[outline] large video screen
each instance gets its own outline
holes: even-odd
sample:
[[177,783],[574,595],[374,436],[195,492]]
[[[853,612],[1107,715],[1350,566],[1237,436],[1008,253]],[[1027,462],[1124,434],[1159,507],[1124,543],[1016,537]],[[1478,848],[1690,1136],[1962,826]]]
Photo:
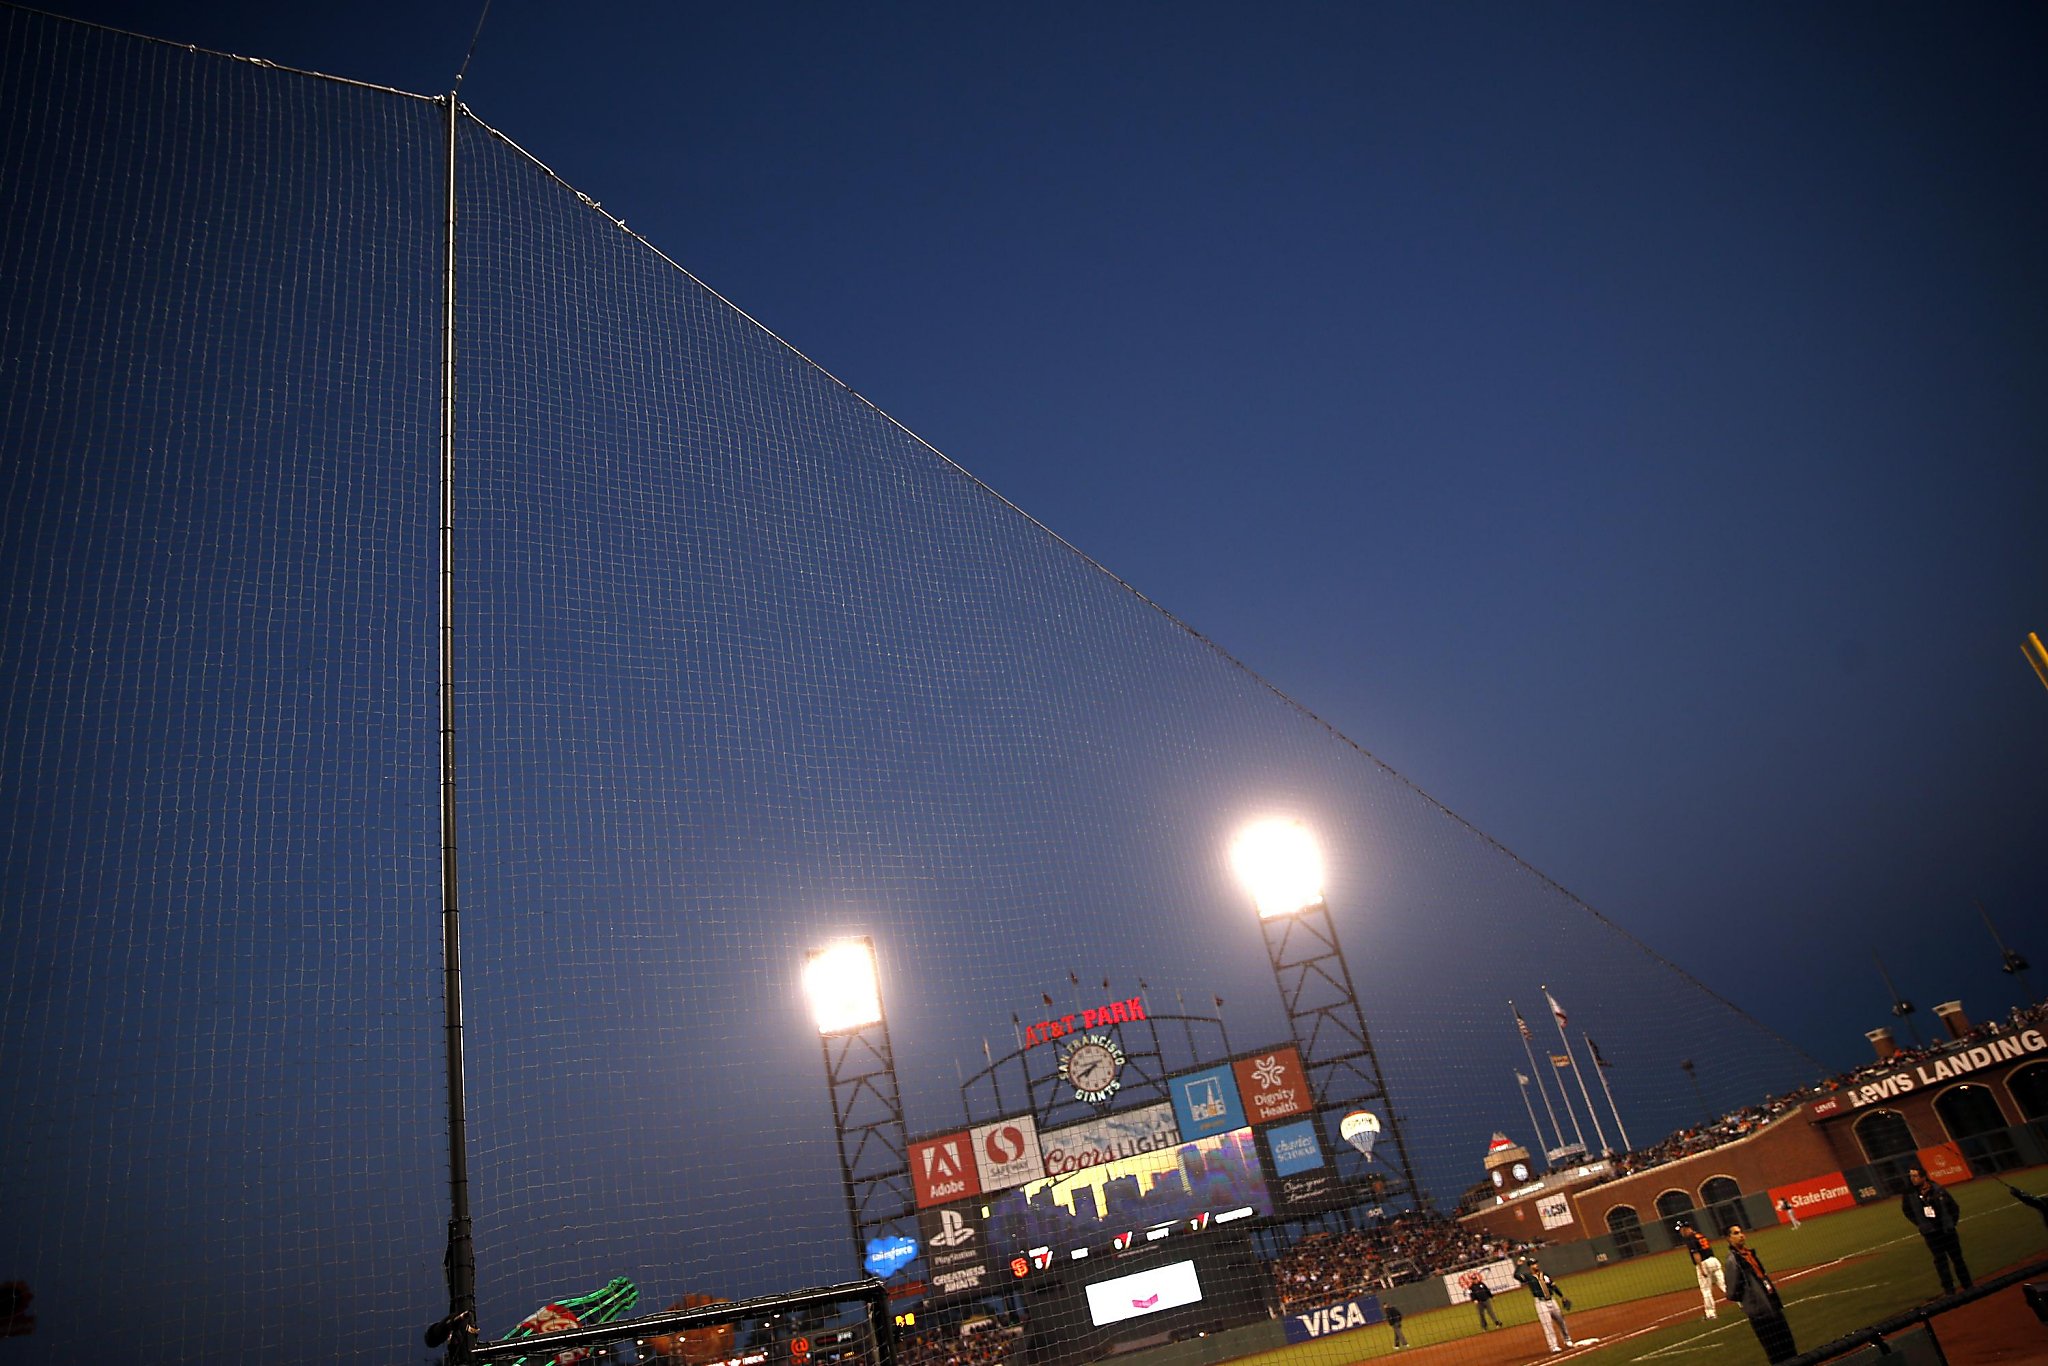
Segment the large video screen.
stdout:
[[1203,1297],[1194,1261],[1180,1261],[1141,1272],[1087,1285],[1086,1295],[1093,1324],[1098,1327],[1199,1302]]
[[1173,1225],[1186,1232],[1200,1216],[1268,1216],[1273,1210],[1250,1127],[1086,1167],[1015,1188],[990,1203],[995,1245],[1015,1252],[1032,1246],[1059,1250],[1098,1246],[1127,1231],[1143,1239],[1145,1232]]

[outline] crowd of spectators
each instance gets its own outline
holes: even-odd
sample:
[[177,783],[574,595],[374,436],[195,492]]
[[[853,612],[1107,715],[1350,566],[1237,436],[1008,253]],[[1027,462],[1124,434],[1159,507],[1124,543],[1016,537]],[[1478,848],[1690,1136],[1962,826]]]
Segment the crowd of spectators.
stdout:
[[2005,1019],[1979,1023],[1966,1032],[1960,1040],[1943,1037],[1928,1044],[1900,1048],[1895,1056],[1889,1059],[1875,1059],[1833,1079],[1827,1089],[1844,1088],[1912,1066],[1953,1049],[1967,1047],[1999,1035],[2031,1027],[2037,1028],[2048,1027],[2048,1003],[2013,1008]]
[[1513,1245],[1501,1240],[1491,1240],[1446,1218],[1412,1212],[1372,1229],[1333,1234],[1313,1233],[1296,1243],[1271,1264],[1275,1287],[1286,1312],[1339,1300],[1452,1271],[1509,1254]]
[[899,1335],[895,1355],[898,1366],[999,1366],[1018,1355],[1022,1330],[1020,1324],[992,1318],[985,1318],[967,1323],[921,1328]]
[[1614,1158],[1615,1176],[1626,1175],[1716,1147],[1752,1133],[1817,1096],[1913,1066],[1929,1058],[2015,1030],[2048,1024],[2048,1003],[2015,1008],[2006,1019],[1977,1024],[1959,1040],[1945,1037],[1929,1044],[1901,1049],[1890,1059],[1876,1059],[1812,1087],[1797,1089],[1733,1112],[1707,1124],[1682,1129],[1658,1143]]
[[1814,1093],[1806,1088],[1799,1088],[1738,1109],[1709,1122],[1680,1129],[1659,1142],[1612,1158],[1614,1176],[1623,1176],[1715,1148],[1758,1131],[1804,1103]]

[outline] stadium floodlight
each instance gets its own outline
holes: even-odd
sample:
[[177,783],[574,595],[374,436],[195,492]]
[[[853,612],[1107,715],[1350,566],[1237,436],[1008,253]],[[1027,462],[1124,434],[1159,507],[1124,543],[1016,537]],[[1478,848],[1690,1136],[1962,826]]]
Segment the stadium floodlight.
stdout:
[[1322,858],[1312,833],[1297,820],[1272,819],[1256,822],[1242,829],[1232,847],[1230,857],[1233,870],[1252,898],[1262,919],[1287,916],[1322,903],[1324,895]]
[[839,941],[809,953],[803,971],[803,987],[820,1035],[831,1035],[863,1028],[881,1021],[882,1012],[877,969],[872,945],[865,939]]

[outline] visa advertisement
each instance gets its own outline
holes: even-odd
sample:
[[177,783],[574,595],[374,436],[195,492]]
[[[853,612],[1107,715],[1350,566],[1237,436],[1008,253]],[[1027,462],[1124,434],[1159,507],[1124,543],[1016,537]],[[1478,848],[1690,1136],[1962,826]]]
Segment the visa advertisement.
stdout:
[[1368,1295],[1298,1314],[1287,1315],[1283,1321],[1286,1342],[1292,1344],[1305,1342],[1386,1321],[1384,1311],[1376,1296]]

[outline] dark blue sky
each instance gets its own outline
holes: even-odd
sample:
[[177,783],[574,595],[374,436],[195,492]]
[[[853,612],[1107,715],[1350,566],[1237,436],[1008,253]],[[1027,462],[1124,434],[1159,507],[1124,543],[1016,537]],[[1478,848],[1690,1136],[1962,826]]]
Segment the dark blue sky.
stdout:
[[[1872,949],[1923,1008],[1956,994],[1981,1016],[2013,1002],[1972,900],[2041,961],[2048,700],[2017,648],[2048,616],[2040,542],[2048,193],[2038,9],[1073,9],[573,8],[497,0],[463,95],[480,116],[960,465],[1639,939],[1831,1066],[1857,1061],[1886,1007]],[[1329,901],[1427,1183],[1454,1198],[1495,1129],[1521,1123],[1509,995],[1542,1029],[1542,983],[1604,1044],[1639,1143],[1813,1073],[1146,609],[727,311],[474,127],[464,145],[461,620],[470,1090],[486,1317],[497,1332],[545,1295],[639,1276],[651,1307],[690,1287],[744,1294],[850,1274],[817,1042],[792,987],[804,951],[845,931],[876,937],[912,1131],[960,1123],[960,1072],[1042,993],[1225,999],[1236,1046],[1285,1036],[1257,929],[1221,853],[1243,817],[1283,810],[1316,823],[1330,853]],[[0,57],[21,215],[0,250],[0,410],[8,724],[0,729],[1,1092],[30,1120],[7,1198],[30,1211],[0,1253],[36,1280],[56,1344],[96,1294],[199,1361],[232,1331],[248,1353],[310,1331],[390,1351],[435,1310],[442,1209],[431,569],[439,134],[434,107],[11,18]],[[105,4],[70,12],[198,45],[429,93],[449,83],[476,11]]]
[[[2012,1003],[1971,900],[2048,966],[2040,899],[2048,794],[2048,698],[2018,655],[2023,631],[2048,627],[2043,553],[2048,158],[2038,8],[1485,6],[1134,6],[964,13],[953,7],[553,6],[498,0],[463,93],[477,111],[733,301],[1042,521],[1576,893],[1810,1049],[1849,1063],[1885,1010],[1872,947],[1923,1007],[1955,994],[1980,1013]],[[61,10],[185,41],[425,92],[448,84],[476,17],[455,7],[61,4]]]

